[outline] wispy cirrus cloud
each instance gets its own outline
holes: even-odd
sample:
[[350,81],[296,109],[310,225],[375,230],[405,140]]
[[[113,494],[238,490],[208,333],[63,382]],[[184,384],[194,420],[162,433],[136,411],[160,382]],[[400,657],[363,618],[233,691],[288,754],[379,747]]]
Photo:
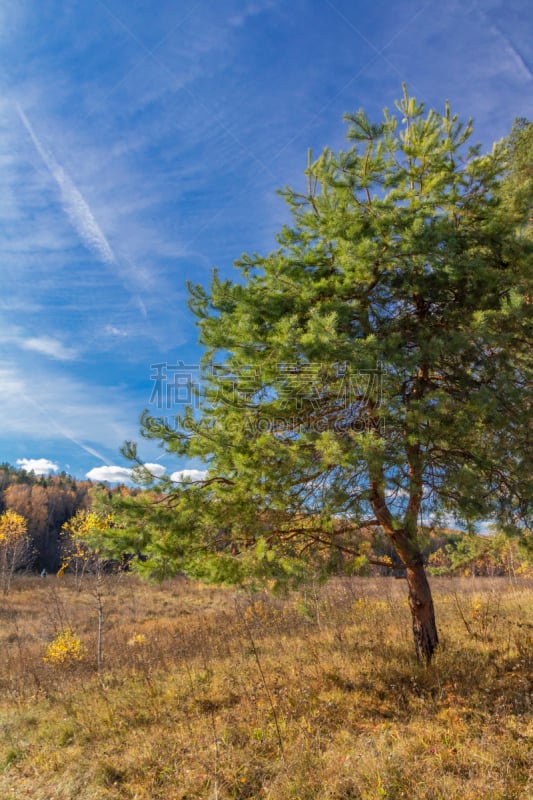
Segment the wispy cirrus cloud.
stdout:
[[16,109],[19,117],[31,139],[36,149],[58,186],[60,190],[63,207],[72,225],[87,248],[102,262],[108,264],[114,264],[116,260],[114,253],[110,245],[98,224],[87,202],[71,178],[45,148],[20,105],[16,103]]
[[[160,361],[196,363],[196,335],[186,308],[185,280],[206,283],[212,265],[229,278],[233,259],[241,252],[268,252],[287,213],[276,186],[301,186],[307,148],[344,147],[341,113],[362,106],[374,120],[398,95],[402,77],[417,97],[440,108],[447,96],[460,116],[475,116],[479,136],[488,144],[508,132],[514,116],[526,114],[532,56],[525,0],[452,0],[440,5],[431,0],[401,0],[383,14],[383,4],[363,4],[357,10],[351,1],[282,3],[278,0],[230,0],[217,4],[195,0],[186,6],[161,0],[155,15],[150,4],[113,0],[89,4],[21,1],[0,12],[0,38],[7,67],[0,78],[0,167],[3,188],[0,195],[2,287],[0,345],[5,344],[0,366],[0,435],[11,447],[10,457],[44,452],[63,464],[63,457],[82,475],[95,464],[114,466],[121,441],[137,437],[139,410],[147,403],[149,365]],[[176,481],[201,479],[204,473],[175,469]],[[42,439],[43,450],[31,449]],[[31,445],[16,449],[27,438]]]
[[41,365],[18,363],[5,363],[0,369],[0,440],[7,442],[23,436],[27,439],[41,441],[64,440],[107,465],[112,459],[105,454],[116,452],[125,440],[134,439],[137,433],[136,418],[139,409],[118,390],[86,383],[52,368],[43,369]]
[[103,334],[110,337],[127,338],[130,334],[124,329],[112,324],[106,324],[103,330]]
[[267,0],[267,2],[248,2],[243,9],[229,17],[228,22],[231,27],[240,27],[246,23],[247,19],[272,9],[276,4],[276,0]]
[[67,347],[59,340],[48,336],[41,336],[24,339],[18,341],[19,346],[24,349],[48,356],[54,359],[63,361],[76,359],[77,353],[75,349]]
[[[58,337],[42,334],[31,336],[19,325],[0,324],[0,344],[19,348],[23,350],[43,355],[58,361],[70,361],[78,358],[78,353],[75,348],[67,346]],[[27,311],[21,308],[20,311]]]

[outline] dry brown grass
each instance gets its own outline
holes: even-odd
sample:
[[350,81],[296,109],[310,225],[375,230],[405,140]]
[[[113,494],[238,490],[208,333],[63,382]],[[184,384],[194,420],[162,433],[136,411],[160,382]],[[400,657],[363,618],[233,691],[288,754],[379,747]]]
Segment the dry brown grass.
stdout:
[[[71,800],[127,799],[132,800],[189,800],[193,798],[265,798],[287,800],[402,798],[436,800],[507,800],[533,797],[533,589],[530,584],[485,579],[433,580],[442,644],[432,666],[425,670],[414,661],[404,583],[388,579],[338,580],[279,599],[263,593],[252,596],[176,580],[154,588],[129,575],[118,580],[109,575],[105,604],[104,667],[96,672],[96,607],[89,580],[79,593],[71,580],[19,578],[0,611],[0,799]],[[83,660],[56,666],[42,660],[47,646],[63,628],[70,628],[84,643]]]

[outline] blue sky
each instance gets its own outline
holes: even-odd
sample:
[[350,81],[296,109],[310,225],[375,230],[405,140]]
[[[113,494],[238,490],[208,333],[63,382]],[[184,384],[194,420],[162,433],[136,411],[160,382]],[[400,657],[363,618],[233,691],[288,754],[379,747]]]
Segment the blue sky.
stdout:
[[[287,211],[275,190],[285,185],[302,186],[308,150],[344,146],[343,113],[362,107],[376,118],[400,96],[402,80],[416,97],[439,109],[448,98],[457,114],[475,119],[475,139],[487,147],[509,132],[515,116],[533,116],[533,13],[529,0],[207,0],[162,0],[4,0],[0,12],[1,74],[0,168],[1,172],[0,415],[0,460],[39,470],[65,470],[78,477],[128,477],[119,449],[124,439],[138,439],[138,417],[145,406],[157,411],[156,363],[195,365],[199,357],[194,323],[186,307],[186,280],[207,284],[212,266],[231,277],[233,260],[245,251],[270,251]],[[147,442],[141,456],[171,473],[200,466],[175,461]]]

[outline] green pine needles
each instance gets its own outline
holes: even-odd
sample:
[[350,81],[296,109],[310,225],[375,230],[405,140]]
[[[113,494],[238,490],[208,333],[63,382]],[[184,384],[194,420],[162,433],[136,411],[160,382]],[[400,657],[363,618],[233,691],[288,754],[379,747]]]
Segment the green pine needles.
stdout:
[[461,123],[447,105],[443,113],[426,109],[405,91],[394,115],[386,111],[381,123],[373,125],[362,111],[347,116],[349,149],[338,154],[326,149],[317,160],[309,159],[306,191],[282,190],[293,220],[279,232],[277,249],[267,255],[243,255],[236,263],[239,281],[222,280],[215,270],[209,289],[190,285],[190,303],[205,351],[200,413],[190,408],[171,425],[144,412],[142,435],[160,441],[170,453],[206,463],[206,480],[185,485],[163,484],[149,520],[146,498],[141,516],[130,515],[131,527],[150,526],[142,548],[145,570],[153,563],[207,577],[238,580],[249,574],[280,580],[331,571],[361,560],[360,531],[377,528],[389,538],[408,584],[417,654],[429,661],[438,639],[419,535],[421,525],[437,525],[449,515],[469,526],[488,518],[522,535],[531,528],[531,357],[532,235],[531,125],[523,122],[488,154],[468,145],[473,125]]

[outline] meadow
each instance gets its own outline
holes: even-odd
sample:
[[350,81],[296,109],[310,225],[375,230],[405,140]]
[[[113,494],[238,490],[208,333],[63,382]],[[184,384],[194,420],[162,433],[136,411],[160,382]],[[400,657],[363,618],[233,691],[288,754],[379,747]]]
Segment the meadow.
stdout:
[[[132,575],[105,575],[98,587],[92,575],[68,576],[16,577],[10,594],[0,599],[0,799],[65,800],[167,800],[268,798],[272,800],[366,800],[407,798],[411,800],[512,800],[533,797],[533,583],[525,579],[439,578],[432,579],[441,644],[430,668],[418,665],[414,657],[405,581],[386,578],[337,579],[282,596],[203,586],[182,578],[151,586]],[[97,670],[99,609],[102,662]]]

